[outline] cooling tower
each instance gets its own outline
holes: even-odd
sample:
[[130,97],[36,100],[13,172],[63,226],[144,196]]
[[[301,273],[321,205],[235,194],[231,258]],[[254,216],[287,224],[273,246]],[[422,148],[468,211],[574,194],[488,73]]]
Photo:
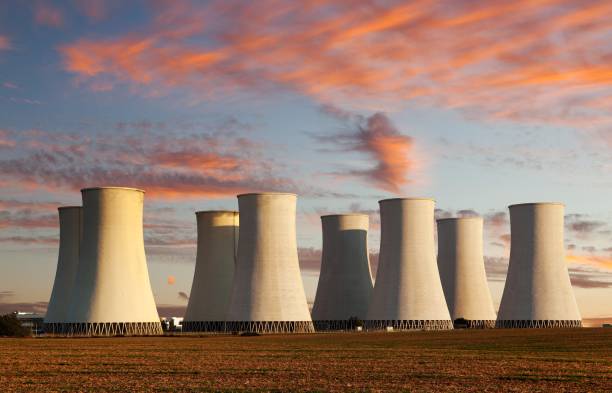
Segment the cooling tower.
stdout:
[[379,200],[381,220],[381,242],[378,268],[375,285],[366,323],[367,329],[384,329],[388,327],[401,330],[414,329],[440,330],[454,328],[446,303],[435,258],[434,231],[434,201],[430,199],[407,198]]
[[357,320],[365,319],[373,288],[368,253],[367,237],[369,222],[368,216],[359,214],[321,216],[323,237],[323,244],[321,270],[312,313],[313,322],[317,330],[342,330],[355,328]]
[[69,313],[69,333],[75,335],[103,336],[120,335],[142,335],[163,334],[151,289],[144,250],[143,231],[143,211],[144,191],[129,188],[111,187],[99,187],[82,189],[83,207],[83,235],[74,292]]
[[44,322],[44,329],[47,334],[62,334],[68,315],[68,310],[77,271],[82,230],[81,222],[82,220],[82,208],[79,206],[58,207],[60,230],[59,253],[54,283]]
[[559,203],[531,203],[510,206],[511,232],[511,247],[509,268],[500,307],[496,326],[503,328],[582,327],[581,318],[571,285],[565,261],[564,248],[564,206]]
[[441,219],[437,221],[438,237],[438,267],[446,301],[453,320],[464,319],[468,328],[491,328],[495,327],[496,316],[484,268],[483,245],[483,220],[479,217],[466,217],[464,218],[455,218]]
[[296,231],[296,195],[283,193],[262,193],[238,195],[240,219],[238,254],[226,327],[230,331],[248,331],[268,333],[295,332],[313,332],[314,329],[308,308],[301,278],[297,254]]
[[225,331],[225,319],[228,309],[231,294],[238,239],[239,217],[238,212],[232,211],[202,211],[196,213],[197,221],[198,239],[195,271],[189,300],[182,326],[184,332],[206,331],[213,332]]

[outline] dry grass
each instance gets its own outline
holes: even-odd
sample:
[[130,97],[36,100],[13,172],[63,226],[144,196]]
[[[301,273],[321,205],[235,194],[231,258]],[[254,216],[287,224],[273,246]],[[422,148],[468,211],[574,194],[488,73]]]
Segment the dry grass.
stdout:
[[328,334],[245,337],[220,336],[179,338],[45,339],[0,339],[0,385],[4,391],[228,391],[247,390],[270,391],[442,391],[612,391],[612,329],[576,329],[572,330],[505,330],[437,332]]

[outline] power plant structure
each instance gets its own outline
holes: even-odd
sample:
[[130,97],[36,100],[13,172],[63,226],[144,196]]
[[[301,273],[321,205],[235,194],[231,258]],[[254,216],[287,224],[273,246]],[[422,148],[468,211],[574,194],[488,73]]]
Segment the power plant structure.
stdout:
[[511,247],[508,273],[499,309],[496,328],[540,328],[563,327],[581,327],[582,323],[580,313],[574,295],[565,261],[564,240],[564,205],[560,203],[528,203],[509,206],[511,226]]
[[483,246],[483,219],[479,217],[463,217],[461,218],[449,218],[437,220],[438,240],[438,267],[445,297],[451,317],[458,327],[477,328],[495,328],[496,315],[487,281],[484,265]]
[[197,251],[195,271],[189,299],[182,325],[182,331],[187,332],[205,331],[210,332],[221,332],[225,330],[225,321],[231,295],[239,232],[239,214],[235,211],[201,211],[196,213],[197,221]]
[[143,231],[143,213],[144,191],[132,188],[116,187],[96,187],[81,190],[83,202],[83,235],[76,278],[67,323],[63,330],[71,335],[103,336],[126,335],[150,335],[163,334],[150,284],[144,248]]
[[240,223],[237,260],[230,304],[226,320],[226,329],[233,332],[242,331],[269,333],[304,333],[315,332],[309,311],[300,273],[297,251],[296,228],[296,195],[285,193],[251,193],[238,196]]
[[414,198],[397,198],[379,201],[381,221],[381,241],[379,263],[373,295],[369,307],[366,324],[366,329],[384,329],[405,330],[414,329],[437,330],[453,329],[453,325],[445,299],[436,262],[434,234],[434,209],[435,203],[432,199]]
[[365,319],[373,289],[371,272],[369,263],[367,238],[369,226],[369,216],[361,214],[344,214],[342,215],[326,215],[321,217],[323,238],[321,269],[312,314],[313,323],[317,330],[339,330],[354,329],[358,320]]
[[65,325],[68,319],[68,309],[75,282],[79,259],[80,246],[82,234],[82,208],[79,206],[64,206],[58,208],[60,234],[58,259],[53,287],[44,321],[44,331],[48,334],[63,334]]

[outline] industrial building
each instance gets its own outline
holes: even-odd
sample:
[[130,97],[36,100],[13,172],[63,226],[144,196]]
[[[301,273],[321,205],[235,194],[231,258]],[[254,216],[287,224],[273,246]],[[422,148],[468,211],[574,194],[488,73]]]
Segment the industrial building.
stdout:
[[68,317],[67,332],[71,335],[103,336],[124,335],[146,335],[163,334],[150,284],[144,248],[143,233],[143,213],[144,191],[132,188],[116,187],[96,187],[81,190],[83,202],[83,233],[78,268]]
[[238,196],[240,223],[237,260],[226,326],[227,331],[243,331],[267,333],[302,332],[313,332],[314,328],[308,308],[298,262],[296,232],[296,208],[297,198],[296,194],[280,193],[251,193]]
[[453,321],[461,321],[464,327],[471,328],[491,328],[495,327],[496,316],[490,292],[484,267],[483,246],[483,219],[479,217],[464,217],[460,218],[449,218],[437,220],[438,246],[438,267],[446,301]]
[[312,314],[313,322],[317,330],[339,330],[354,329],[359,321],[365,319],[373,289],[371,272],[369,263],[367,238],[369,225],[369,216],[360,214],[344,214],[342,215],[326,215],[321,217],[323,238],[321,269]]
[[381,221],[381,241],[378,270],[371,303],[369,307],[366,325],[366,329],[392,329],[397,330],[420,329],[433,330],[452,329],[453,325],[445,300],[435,256],[434,225],[434,211],[435,203],[432,199],[414,198],[397,198],[379,201]]
[[582,327],[581,317],[573,292],[565,260],[564,241],[564,205],[560,203],[528,203],[510,206],[511,236],[511,249],[508,273],[498,314],[496,326],[500,328],[536,328],[559,327]]
[[239,215],[237,211],[201,211],[196,213],[197,223],[197,250],[195,271],[189,299],[182,326],[184,332],[206,331],[211,332],[220,332],[225,330],[225,320],[228,310],[232,287],[238,241]]
[[58,259],[53,287],[44,321],[44,329],[47,334],[62,334],[67,321],[70,302],[77,272],[82,234],[82,208],[79,206],[65,206],[58,208],[60,236],[59,245]]

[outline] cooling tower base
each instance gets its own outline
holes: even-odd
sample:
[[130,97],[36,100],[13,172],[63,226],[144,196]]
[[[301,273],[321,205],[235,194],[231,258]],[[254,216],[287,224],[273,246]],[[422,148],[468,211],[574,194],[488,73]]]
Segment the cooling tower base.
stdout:
[[453,323],[455,329],[463,328],[466,329],[490,329],[496,327],[496,320],[455,320]]
[[232,321],[230,322],[226,322],[226,332],[246,332],[269,333],[315,333],[314,324],[310,321]]
[[110,322],[106,323],[100,322],[98,323],[55,323],[45,324],[45,332],[48,334],[53,334],[71,336],[136,336],[163,335],[163,331],[160,322]]
[[582,327],[582,320],[498,320],[496,323],[496,328],[577,328]]
[[182,321],[182,332],[225,332],[226,330],[225,321]]
[[313,322],[314,326],[317,331],[343,330],[354,330],[362,324],[358,324],[358,321],[352,320],[315,320]]
[[449,330],[453,329],[453,322],[450,320],[369,320],[364,322],[367,330],[385,330],[389,327],[391,327],[395,330]]

